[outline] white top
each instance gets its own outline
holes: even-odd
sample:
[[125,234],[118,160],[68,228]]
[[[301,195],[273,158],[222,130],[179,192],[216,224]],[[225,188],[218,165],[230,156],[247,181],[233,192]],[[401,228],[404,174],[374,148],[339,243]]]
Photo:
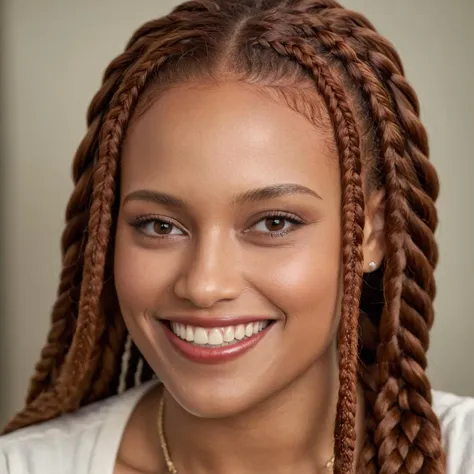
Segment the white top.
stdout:
[[[85,407],[74,413],[47,422],[22,429],[0,438],[0,474],[113,474],[117,453],[126,424],[133,410],[141,398],[157,381],[150,381],[139,387],[131,389],[124,393]],[[440,420],[443,434],[443,442],[448,461],[447,474],[474,474],[474,398],[460,397],[452,394],[433,391],[433,407]]]

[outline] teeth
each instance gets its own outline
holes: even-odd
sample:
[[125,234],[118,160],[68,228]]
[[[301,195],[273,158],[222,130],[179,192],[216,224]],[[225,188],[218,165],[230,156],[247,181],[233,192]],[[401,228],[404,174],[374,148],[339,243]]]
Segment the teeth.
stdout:
[[244,339],[245,335],[245,327],[242,325],[238,325],[235,331],[235,339],[240,340]]
[[234,336],[235,332],[233,327],[228,327],[224,330],[224,334],[223,336],[224,342],[231,342],[234,340]]
[[171,328],[174,333],[183,340],[198,345],[215,347],[225,345],[234,344],[242,340],[247,337],[250,337],[258,333],[268,326],[270,321],[259,321],[244,325],[230,326],[219,328],[206,329],[201,327],[186,326],[180,323],[171,323]]
[[223,334],[217,329],[212,329],[209,334],[208,343],[209,345],[218,346],[222,344],[223,344],[224,340],[223,339]]
[[208,343],[208,334],[206,330],[202,328],[196,328],[194,335],[194,341],[195,343],[200,345],[204,345]]

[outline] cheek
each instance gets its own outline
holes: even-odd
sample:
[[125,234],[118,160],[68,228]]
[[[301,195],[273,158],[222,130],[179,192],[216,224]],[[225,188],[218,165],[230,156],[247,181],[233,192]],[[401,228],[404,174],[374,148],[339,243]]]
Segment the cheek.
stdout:
[[[263,256],[255,262],[254,268],[259,268],[260,291],[273,303],[286,314],[285,329],[296,337],[288,338],[289,343],[299,347],[304,346],[316,350],[315,344],[319,341],[321,347],[331,341],[337,326],[339,313],[341,261],[339,220],[315,225],[321,226],[311,233],[311,238],[299,243],[292,248],[282,250],[275,259]],[[303,340],[312,340],[309,346]]]
[[114,277],[117,294],[121,309],[127,323],[131,318],[136,318],[153,309],[163,302],[164,290],[170,286],[173,276],[171,270],[177,266],[172,252],[162,251],[157,256],[151,251],[137,246],[129,234],[129,229],[125,229],[123,225],[119,224],[116,236],[114,260]]
[[337,289],[340,261],[340,253],[337,245],[320,247],[316,242],[305,246],[299,245],[290,251],[282,252],[278,259],[260,260],[260,268],[267,280],[273,294],[272,300],[280,302],[282,308],[286,308],[291,314],[291,308],[308,308],[321,300],[331,299],[331,295],[324,296],[328,293],[334,294]]

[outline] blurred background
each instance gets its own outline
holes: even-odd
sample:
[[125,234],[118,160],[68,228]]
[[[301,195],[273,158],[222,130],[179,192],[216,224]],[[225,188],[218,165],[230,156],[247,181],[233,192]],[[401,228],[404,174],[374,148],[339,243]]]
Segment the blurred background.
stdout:
[[[71,165],[74,153],[85,131],[85,115],[89,102],[100,85],[102,75],[108,63],[121,52],[132,33],[144,22],[167,13],[180,2],[172,0],[82,0],[78,2],[58,0],[0,0],[0,221],[2,225],[0,235],[0,425],[22,406],[28,382],[49,328],[49,313],[55,298],[60,269],[60,241],[66,204],[72,188]],[[472,144],[474,137],[474,75],[473,46],[474,0],[342,0],[344,5],[367,15],[377,28],[395,44],[404,62],[408,79],[415,87],[422,105],[422,118],[430,134],[432,159],[439,171],[442,187],[439,203],[440,223],[439,229],[440,261],[437,271],[438,291],[436,302],[437,319],[432,334],[429,356],[429,374],[434,388],[474,396],[474,194]]]

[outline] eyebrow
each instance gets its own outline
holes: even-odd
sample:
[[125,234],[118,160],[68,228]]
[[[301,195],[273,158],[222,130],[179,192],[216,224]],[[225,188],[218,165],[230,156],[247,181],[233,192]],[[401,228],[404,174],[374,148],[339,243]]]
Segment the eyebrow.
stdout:
[[[232,199],[231,206],[236,206],[248,203],[259,202],[285,196],[296,195],[307,195],[322,200],[321,196],[313,190],[307,187],[298,184],[288,183],[267,186],[246,191],[238,194]],[[187,201],[172,195],[163,192],[148,190],[137,190],[127,195],[124,200],[124,204],[129,201],[134,200],[151,202],[161,205],[173,208],[182,209],[190,206]]]

